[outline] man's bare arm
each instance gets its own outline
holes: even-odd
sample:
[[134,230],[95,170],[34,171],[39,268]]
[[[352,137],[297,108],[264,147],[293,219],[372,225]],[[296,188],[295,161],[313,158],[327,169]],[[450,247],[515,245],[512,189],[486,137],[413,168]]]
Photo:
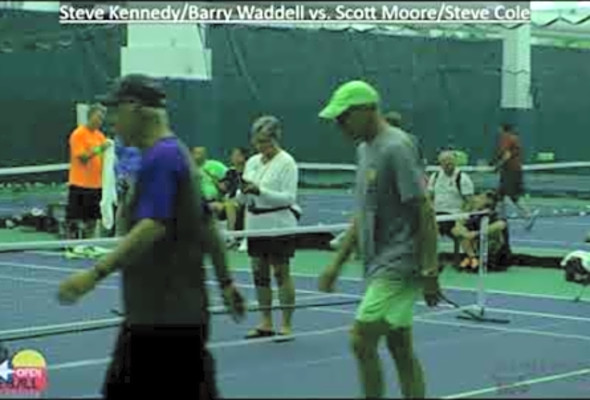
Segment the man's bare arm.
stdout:
[[225,243],[218,230],[213,219],[210,219],[204,226],[202,235],[204,242],[205,251],[210,255],[217,280],[221,289],[223,289],[232,283],[231,275],[229,270],[225,245]]
[[422,197],[412,200],[412,205],[415,210],[417,219],[417,226],[418,230],[415,241],[419,264],[423,273],[427,275],[434,275],[438,274],[438,256],[437,252],[438,230],[435,213],[431,201],[426,197]]

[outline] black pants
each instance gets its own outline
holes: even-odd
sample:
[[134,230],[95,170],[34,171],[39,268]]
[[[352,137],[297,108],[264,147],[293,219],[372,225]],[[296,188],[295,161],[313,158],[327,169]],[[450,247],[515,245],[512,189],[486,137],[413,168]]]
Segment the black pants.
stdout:
[[145,395],[164,390],[180,394],[179,398],[210,399],[219,398],[215,380],[215,363],[206,346],[209,334],[209,326],[205,325],[187,327],[121,326],[109,367],[106,374],[102,392],[106,399],[122,398],[129,399],[137,395]]

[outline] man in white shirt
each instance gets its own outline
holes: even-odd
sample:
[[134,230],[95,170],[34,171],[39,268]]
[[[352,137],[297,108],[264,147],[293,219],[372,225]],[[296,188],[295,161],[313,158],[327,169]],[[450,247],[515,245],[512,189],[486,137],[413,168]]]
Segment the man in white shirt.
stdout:
[[[428,191],[431,197],[434,201],[434,207],[437,215],[442,215],[457,214],[463,212],[474,194],[474,185],[468,174],[457,168],[455,154],[451,151],[442,151],[438,158],[441,170],[433,173],[430,178],[428,184]],[[453,237],[451,231],[456,223],[452,221],[438,223],[439,233],[449,237]]]

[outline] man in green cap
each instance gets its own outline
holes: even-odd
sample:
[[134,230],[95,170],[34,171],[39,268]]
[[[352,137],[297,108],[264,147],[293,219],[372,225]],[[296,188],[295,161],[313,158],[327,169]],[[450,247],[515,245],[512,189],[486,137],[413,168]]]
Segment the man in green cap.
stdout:
[[335,121],[342,132],[357,143],[357,173],[356,184],[357,212],[334,261],[324,270],[319,282],[320,291],[332,292],[339,273],[355,245],[359,245],[363,259],[366,284],[365,293],[357,312],[351,334],[351,344],[358,363],[360,379],[366,398],[379,398],[384,396],[384,386],[378,351],[379,340],[385,336],[390,353],[396,364],[402,394],[406,398],[425,398],[425,386],[422,368],[414,353],[412,342],[413,306],[421,290],[428,305],[435,306],[439,300],[437,250],[437,228],[434,210],[428,199],[423,182],[423,170],[415,148],[404,131],[388,124],[379,110],[380,96],[373,87],[362,81],[351,81],[339,87],[334,93],[328,104],[319,114],[321,118]]

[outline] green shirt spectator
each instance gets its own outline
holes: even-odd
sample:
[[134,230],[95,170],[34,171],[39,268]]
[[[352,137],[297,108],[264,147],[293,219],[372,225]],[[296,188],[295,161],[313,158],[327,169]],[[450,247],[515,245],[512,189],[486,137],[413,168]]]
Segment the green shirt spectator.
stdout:
[[227,166],[220,162],[212,159],[207,159],[207,152],[205,147],[194,147],[192,151],[193,158],[200,174],[201,184],[201,190],[206,201],[212,201],[220,199],[222,193],[219,189],[218,184],[225,176],[228,170]]

